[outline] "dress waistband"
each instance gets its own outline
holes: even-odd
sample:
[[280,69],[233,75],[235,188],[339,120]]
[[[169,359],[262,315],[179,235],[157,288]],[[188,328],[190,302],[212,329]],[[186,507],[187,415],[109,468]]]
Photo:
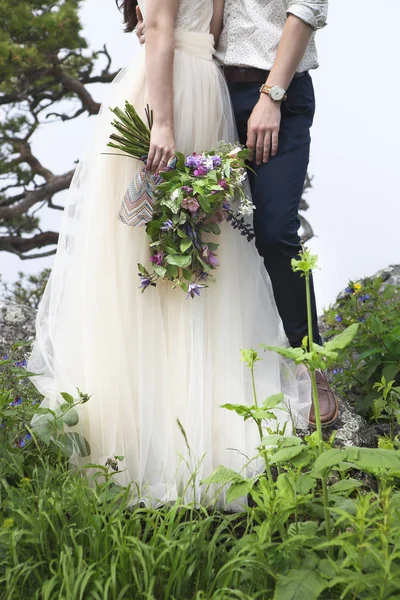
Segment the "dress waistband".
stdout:
[[198,58],[211,61],[215,52],[214,43],[214,35],[207,33],[184,31],[176,31],[174,35],[175,39],[175,49],[190,54]]

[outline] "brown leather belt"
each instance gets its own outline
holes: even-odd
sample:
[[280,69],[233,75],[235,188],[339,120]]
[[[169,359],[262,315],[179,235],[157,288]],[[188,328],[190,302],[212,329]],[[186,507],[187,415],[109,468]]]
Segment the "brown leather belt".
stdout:
[[[224,66],[223,71],[227,82],[232,84],[239,83],[262,83],[266,81],[269,75],[270,71],[261,69],[253,68],[230,66]],[[300,73],[295,73],[293,79],[305,76],[309,71],[305,71]]]

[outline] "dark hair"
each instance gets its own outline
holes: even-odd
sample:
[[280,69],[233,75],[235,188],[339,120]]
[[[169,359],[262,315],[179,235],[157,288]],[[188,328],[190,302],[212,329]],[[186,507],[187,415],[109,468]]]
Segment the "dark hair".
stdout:
[[124,0],[119,4],[118,0],[116,0],[117,5],[120,10],[122,10],[124,19],[125,28],[125,32],[132,32],[135,28],[137,24],[136,8],[138,4],[137,0]]

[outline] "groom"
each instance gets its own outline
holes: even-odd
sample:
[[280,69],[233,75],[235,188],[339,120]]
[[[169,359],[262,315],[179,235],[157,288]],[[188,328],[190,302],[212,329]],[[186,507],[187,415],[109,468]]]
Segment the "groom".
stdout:
[[[315,108],[313,85],[309,72],[318,66],[314,32],[325,25],[329,0],[225,0],[224,23],[216,53],[216,57],[223,69],[230,91],[241,143],[249,148],[255,174],[250,173],[250,184],[255,205],[254,222],[257,249],[263,258],[272,283],[275,299],[289,342],[293,347],[300,346],[307,333],[307,311],[304,279],[292,271],[291,260],[297,257],[301,248],[298,232],[300,225],[298,211],[308,167],[310,148],[310,130],[313,120]],[[338,414],[338,403],[324,374],[320,372],[317,376],[319,406],[323,425],[328,426],[334,423]],[[315,342],[320,343],[314,291],[312,286],[312,311]],[[144,26],[140,21],[137,32],[140,42],[144,41]],[[310,415],[310,423],[316,422],[313,408]]]

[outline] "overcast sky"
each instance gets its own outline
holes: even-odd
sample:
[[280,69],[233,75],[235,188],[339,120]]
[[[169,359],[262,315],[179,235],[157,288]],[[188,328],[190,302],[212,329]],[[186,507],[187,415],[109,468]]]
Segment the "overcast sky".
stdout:
[[[320,271],[315,276],[319,309],[329,305],[350,278],[355,280],[400,261],[399,245],[400,189],[399,141],[400,135],[398,60],[398,43],[400,16],[400,1],[395,0],[333,0],[330,6],[328,27],[318,33],[317,38],[321,66],[313,75],[316,92],[317,112],[312,134],[313,140],[310,168],[314,187],[308,194],[310,208],[307,215],[317,235],[309,244],[319,256]],[[122,33],[120,19],[113,0],[87,0],[83,3],[82,14],[86,33],[94,49],[106,43],[114,59],[115,70],[134,60],[137,49],[136,38]],[[95,123],[95,118],[84,118],[76,122],[43,126],[35,141],[34,151],[45,165],[58,173],[66,172],[79,156],[80,150]],[[0,253],[1,272],[9,282],[15,279],[19,270],[35,273],[45,266],[51,266],[52,258],[23,262],[7,253]],[[42,221],[43,225],[56,230],[61,213],[52,210],[50,216]],[[102,86],[91,86],[96,100],[101,99]]]

